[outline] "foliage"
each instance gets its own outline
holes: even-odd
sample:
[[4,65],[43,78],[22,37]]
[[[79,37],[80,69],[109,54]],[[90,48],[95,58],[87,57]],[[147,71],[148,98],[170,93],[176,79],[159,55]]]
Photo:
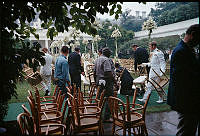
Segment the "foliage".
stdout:
[[103,14],[108,13],[115,15],[116,20],[121,12],[121,3],[115,2],[55,2],[37,2],[15,1],[2,1],[0,9],[1,23],[0,29],[1,29],[1,41],[0,51],[1,57],[0,59],[1,65],[0,69],[1,73],[1,78],[0,82],[1,86],[0,105],[5,103],[13,96],[17,96],[16,87],[17,78],[21,75],[22,68],[22,64],[27,64],[27,60],[29,60],[29,66],[35,69],[33,70],[35,71],[40,62],[44,65],[44,59],[42,57],[43,53],[39,52],[39,46],[34,46],[29,42],[25,42],[24,39],[30,37],[30,34],[33,34],[38,40],[40,36],[36,33],[36,29],[30,26],[31,21],[35,20],[35,15],[39,13],[39,18],[42,22],[41,27],[47,29],[47,37],[50,37],[51,40],[60,32],[68,31],[68,28],[71,26],[76,29],[89,34],[93,35],[97,34],[97,30],[93,26],[92,24],[95,20],[96,14],[99,13]]
[[198,2],[164,2],[160,3],[157,3],[156,5],[156,9],[151,8],[151,10],[150,15],[153,16],[159,27],[160,26],[170,24],[186,20],[194,18],[199,17],[199,6]]
[[[131,57],[132,59],[133,52],[131,46],[133,44],[137,44],[138,46],[146,49],[149,50],[148,43],[149,43],[148,38],[143,38],[145,39],[138,40],[134,39],[127,42],[120,46],[119,51],[123,52],[122,53],[123,58],[129,58]],[[177,45],[180,40],[180,36],[178,35],[174,35],[172,36],[162,37],[156,38],[152,38],[152,41],[156,41],[157,43],[158,49],[162,50],[162,51],[170,49],[174,49],[176,45]]]
[[124,13],[123,11],[120,17],[120,27],[121,27],[127,30],[131,30],[135,32],[143,30],[142,29],[142,25],[145,20],[146,22],[146,18],[143,18],[137,19],[135,16],[129,15],[131,10],[129,10],[127,9]]
[[121,33],[121,37],[119,38],[117,38],[118,47],[120,48],[120,46],[124,44],[126,42],[132,39],[133,39],[134,33],[132,30],[127,31],[127,30],[122,28],[122,27],[116,25],[112,25],[110,21],[106,20],[106,21],[102,23],[102,28],[100,28],[99,27],[98,34],[101,38],[102,39],[98,41],[98,48],[102,48],[107,46],[108,47],[110,48],[112,52],[112,56],[111,57],[115,56],[114,55],[115,50],[116,51],[115,45],[115,41],[114,37],[111,37],[112,33],[115,29],[116,27]]

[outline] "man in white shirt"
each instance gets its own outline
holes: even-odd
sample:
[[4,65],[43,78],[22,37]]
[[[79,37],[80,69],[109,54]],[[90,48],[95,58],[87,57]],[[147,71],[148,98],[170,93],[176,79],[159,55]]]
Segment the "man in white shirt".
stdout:
[[[152,56],[150,60],[150,67],[149,80],[152,81],[151,79],[156,80],[154,81],[159,81],[159,77],[155,74],[155,72],[158,73],[159,76],[161,76],[164,74],[159,70],[161,69],[164,73],[165,71],[166,65],[163,52],[157,49],[157,43],[154,41],[149,44],[149,48],[152,53]],[[147,89],[142,99],[137,99],[140,101],[144,102],[147,98],[147,97],[151,92],[154,88],[152,84],[149,82],[148,81],[147,88]],[[155,102],[159,103],[162,103],[163,101],[159,96],[159,100]],[[153,68],[154,70],[154,71],[152,70]]]
[[53,59],[51,55],[49,53],[48,55],[48,50],[47,48],[43,48],[42,50],[45,54],[45,56],[43,56],[45,60],[46,64],[43,66],[41,66],[40,71],[40,73],[42,77],[43,81],[42,82],[43,87],[44,85],[45,96],[50,95],[51,89],[51,80],[52,72],[52,68],[51,63],[52,65],[52,59]]

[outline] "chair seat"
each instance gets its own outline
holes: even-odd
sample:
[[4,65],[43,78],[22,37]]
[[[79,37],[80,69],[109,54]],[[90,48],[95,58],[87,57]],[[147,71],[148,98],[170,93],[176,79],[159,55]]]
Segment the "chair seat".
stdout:
[[140,76],[135,79],[133,81],[134,84],[140,84],[145,82],[147,77],[148,76]]
[[56,105],[58,104],[52,104],[54,103],[50,104],[46,104],[48,105],[44,104],[41,104],[41,111],[52,110],[52,109],[56,110],[58,106]]
[[[168,83],[168,80],[166,79],[162,80],[159,82],[159,84],[161,87],[165,87]],[[155,85],[158,90],[159,88],[159,86],[157,85]]]
[[56,96],[44,96],[39,98],[42,99],[41,102],[45,102],[54,101],[56,100]]
[[88,106],[90,107],[86,106],[84,110],[84,113],[87,114],[94,114],[99,112],[99,111],[96,106]]
[[61,124],[48,124],[44,125],[41,125],[41,134],[46,134],[47,128],[48,130],[48,134],[55,135],[64,135],[64,132],[65,126]]
[[41,112],[41,122],[46,120],[50,120],[61,119],[62,117],[62,113],[58,111],[53,112],[55,111],[52,111],[48,112]]
[[99,119],[100,118],[98,118],[94,116],[94,117],[91,116],[87,118],[81,118],[80,121],[81,125],[85,126],[94,125],[94,123],[98,123]]
[[[130,114],[132,115],[130,116],[131,118],[131,122],[130,120],[131,124],[134,124],[141,121],[142,119],[142,115],[136,112]],[[123,120],[122,115],[117,115],[119,116],[117,120],[115,120],[115,124],[121,127],[123,126],[123,122],[122,124]],[[127,122],[127,117],[126,120]]]

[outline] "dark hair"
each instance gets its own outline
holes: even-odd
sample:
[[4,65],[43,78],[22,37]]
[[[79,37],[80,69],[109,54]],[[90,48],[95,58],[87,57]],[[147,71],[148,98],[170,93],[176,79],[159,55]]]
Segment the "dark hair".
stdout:
[[138,45],[137,44],[133,44],[132,47],[135,48],[133,47],[138,47]]
[[80,49],[79,47],[75,47],[75,51],[78,51],[79,53]]
[[38,42],[33,42],[32,44],[34,45],[32,46],[36,46],[34,47],[39,46],[41,49],[41,44]]
[[120,65],[119,63],[115,63],[115,67],[117,68],[121,66]]
[[69,50],[67,46],[63,46],[61,49],[61,52],[64,53],[68,52],[68,50]]
[[102,54],[102,48],[97,51]]
[[110,57],[111,53],[110,49],[107,47],[106,47],[102,49],[102,52],[104,56],[109,57]]
[[157,45],[156,41],[152,41],[150,44],[152,45],[150,46],[157,46]]
[[186,34],[190,34],[189,35],[193,33],[191,32],[194,32],[196,36],[197,34],[199,38],[200,33],[199,24],[195,24],[193,25],[192,25],[187,29]]

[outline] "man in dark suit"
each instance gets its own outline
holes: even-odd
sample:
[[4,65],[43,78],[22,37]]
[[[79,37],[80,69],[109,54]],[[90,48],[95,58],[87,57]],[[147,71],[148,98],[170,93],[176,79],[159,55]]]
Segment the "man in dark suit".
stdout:
[[[134,44],[133,43],[132,48],[134,52],[134,68],[136,72],[137,70],[137,66],[143,63],[148,63],[149,62],[148,58],[149,60],[149,55],[146,49],[145,48],[141,48],[137,46],[139,45]],[[149,69],[147,66],[147,71],[149,74]]]
[[176,110],[179,116],[179,123],[177,127],[178,131],[177,130],[177,135],[189,135],[194,136],[198,127],[198,136],[200,133],[200,113],[199,109],[200,101],[200,87],[199,83],[200,79],[200,60],[197,56],[193,48],[199,44],[200,44],[200,31],[199,24],[197,24],[191,26],[187,29],[186,34],[183,40],[181,40],[173,51],[171,58],[170,67],[170,79],[168,91],[167,104],[171,106],[171,109]]
[[[137,66],[143,63],[148,63],[149,61],[149,55],[146,49],[144,48],[137,47],[139,46],[136,44],[134,44],[133,43],[132,48],[134,52],[134,68],[136,72],[138,68],[138,70],[139,70],[142,68]],[[138,93],[143,94],[145,92],[144,87],[145,86],[141,85],[141,91]],[[146,70],[148,75],[149,75],[150,67],[146,66]]]
[[79,86],[80,90],[81,90],[81,76],[80,74],[84,75],[84,70],[82,66],[81,65],[81,57],[79,53],[80,53],[80,48],[76,47],[74,52],[71,52],[68,57],[69,69],[69,71],[71,79],[71,84],[73,85],[74,82],[76,85],[77,90]]

